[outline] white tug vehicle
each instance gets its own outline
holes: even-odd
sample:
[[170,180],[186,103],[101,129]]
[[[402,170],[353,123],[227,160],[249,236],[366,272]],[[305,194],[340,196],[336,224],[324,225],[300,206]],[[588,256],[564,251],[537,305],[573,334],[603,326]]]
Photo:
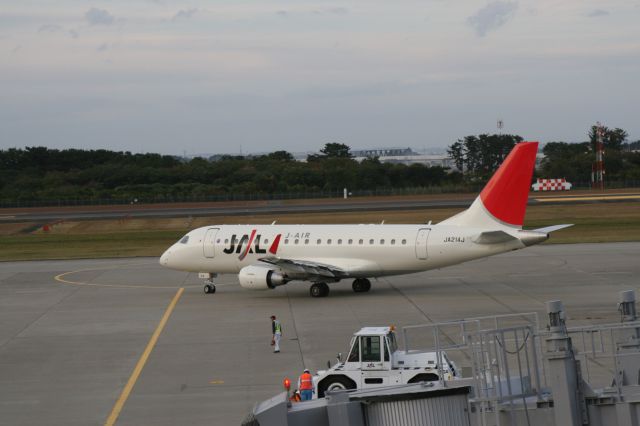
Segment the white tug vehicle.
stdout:
[[459,371],[453,362],[449,359],[444,351],[440,351],[440,356],[443,362],[438,363],[438,353],[415,350],[407,351],[398,350],[394,327],[364,327],[354,334],[346,360],[342,361],[342,355],[338,354],[338,362],[327,370],[321,370],[313,377],[314,391],[314,398],[324,398],[326,391],[349,389],[363,389],[421,382],[427,382],[460,378]]

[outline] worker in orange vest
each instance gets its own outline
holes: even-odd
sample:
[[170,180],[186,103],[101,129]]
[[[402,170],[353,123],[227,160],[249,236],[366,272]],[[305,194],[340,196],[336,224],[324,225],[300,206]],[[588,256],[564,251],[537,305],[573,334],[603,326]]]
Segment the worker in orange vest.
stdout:
[[312,400],[313,388],[313,380],[311,375],[308,369],[304,369],[303,374],[299,377],[298,384],[298,388],[300,392],[302,401]]

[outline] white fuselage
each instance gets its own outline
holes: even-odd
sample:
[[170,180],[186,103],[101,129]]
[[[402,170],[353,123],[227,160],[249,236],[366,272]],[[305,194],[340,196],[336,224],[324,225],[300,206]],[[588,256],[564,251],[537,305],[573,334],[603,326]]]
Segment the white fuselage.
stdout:
[[[517,237],[509,241],[493,244],[478,244],[472,240],[486,229],[441,225],[403,225],[365,224],[359,225],[227,225],[202,227],[189,232],[186,243],[179,242],[170,247],[162,257],[160,263],[171,268],[188,271],[218,273],[237,273],[244,267],[258,263],[260,258],[272,255],[268,250],[278,235],[282,236],[276,249],[279,258],[291,258],[336,266],[345,271],[348,277],[372,277],[405,274],[434,269],[525,247]],[[255,234],[248,252],[243,256],[254,230]],[[518,230],[508,230],[515,236]]]
[[311,281],[310,296],[323,298],[329,294],[329,283],[353,277],[353,292],[368,292],[371,287],[370,278],[411,273],[439,268],[526,247],[547,240],[549,233],[571,225],[559,225],[527,231],[522,229],[527,203],[527,198],[538,146],[537,142],[523,142],[517,144],[469,208],[437,224],[393,225],[375,224],[343,225],[226,225],[201,227],[190,232],[161,256],[160,264],[173,269],[205,273],[205,293],[216,292],[212,280],[217,273],[236,273],[241,287],[256,290],[272,289],[292,281]]

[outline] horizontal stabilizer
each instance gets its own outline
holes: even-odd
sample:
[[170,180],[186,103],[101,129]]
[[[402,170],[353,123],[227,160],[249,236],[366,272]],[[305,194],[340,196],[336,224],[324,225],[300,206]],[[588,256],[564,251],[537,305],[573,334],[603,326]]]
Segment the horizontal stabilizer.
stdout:
[[472,237],[472,241],[478,244],[495,244],[507,242],[513,240],[517,240],[517,238],[504,231],[500,230],[495,231],[486,231],[481,233],[473,238]]
[[542,228],[535,229],[534,231],[544,233],[548,233],[546,234],[553,232],[566,228],[573,226],[573,224],[561,224],[557,225],[554,225]]

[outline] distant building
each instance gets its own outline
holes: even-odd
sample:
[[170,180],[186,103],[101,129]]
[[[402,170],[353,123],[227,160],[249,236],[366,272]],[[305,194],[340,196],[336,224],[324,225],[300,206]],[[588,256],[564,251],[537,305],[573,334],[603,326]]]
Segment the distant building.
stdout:
[[351,150],[351,155],[356,158],[361,157],[369,158],[376,157],[408,156],[417,155],[411,148],[379,148],[375,149]]

